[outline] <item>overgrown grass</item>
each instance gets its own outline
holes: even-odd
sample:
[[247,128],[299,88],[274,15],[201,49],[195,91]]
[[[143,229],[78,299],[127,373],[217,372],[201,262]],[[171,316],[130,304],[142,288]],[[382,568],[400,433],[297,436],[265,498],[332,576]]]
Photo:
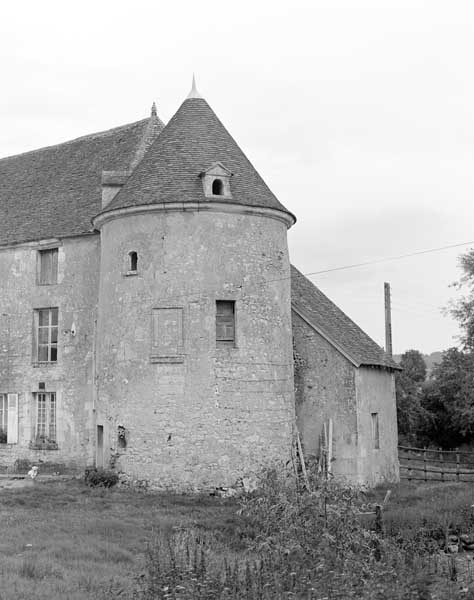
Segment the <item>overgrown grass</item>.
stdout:
[[387,535],[381,540],[371,529],[374,519],[356,514],[363,505],[381,501],[386,490],[381,488],[362,495],[338,487],[314,495],[296,494],[291,487],[284,488],[269,480],[261,493],[243,503],[206,496],[191,497],[168,494],[146,494],[120,490],[88,488],[80,481],[38,484],[31,488],[0,491],[0,513],[2,525],[0,540],[0,600],[17,600],[34,598],[39,600],[199,598],[205,599],[352,598],[368,600],[458,598],[460,585],[445,578],[433,554],[445,523],[449,520],[453,530],[472,531],[474,527],[471,509],[473,501],[470,484],[436,485],[404,485],[395,487],[385,513]]
[[[392,494],[384,512],[384,518],[387,534],[391,537],[397,539],[407,553],[411,550],[419,554],[424,551],[432,553],[438,550],[444,540],[447,530],[455,534],[474,532],[474,497],[472,485],[468,483],[425,483],[417,485],[405,483],[392,488]],[[367,493],[368,500],[375,502],[381,502],[387,488],[381,487]]]

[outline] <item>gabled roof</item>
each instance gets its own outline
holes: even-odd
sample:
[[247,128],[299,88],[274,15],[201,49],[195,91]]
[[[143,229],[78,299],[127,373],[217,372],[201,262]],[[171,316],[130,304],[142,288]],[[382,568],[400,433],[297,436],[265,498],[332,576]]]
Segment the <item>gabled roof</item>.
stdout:
[[356,366],[376,366],[400,370],[400,366],[396,363],[357,325],[340,309],[319,290],[315,285],[293,266],[291,266],[291,290],[292,308],[316,331],[321,335]]
[[[121,190],[103,212],[138,206],[168,203],[208,203],[217,201],[254,207],[271,208],[291,214],[276,198],[204,99],[192,93],[184,102],[148,151],[146,155]],[[220,162],[233,174],[231,182],[232,199],[210,199],[205,197],[200,174],[215,162]]]
[[0,246],[42,239],[64,237],[93,231],[91,220],[101,209],[101,170],[127,170],[134,167],[141,159],[147,148],[163,128],[163,124],[153,112],[150,118],[102,132],[93,134],[60,144],[5,158],[0,160]]

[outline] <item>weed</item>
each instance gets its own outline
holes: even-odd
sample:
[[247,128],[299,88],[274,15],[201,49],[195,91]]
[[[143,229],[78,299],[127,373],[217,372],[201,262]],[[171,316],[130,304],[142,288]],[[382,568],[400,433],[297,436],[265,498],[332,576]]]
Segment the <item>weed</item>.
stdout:
[[97,468],[93,468],[91,469],[86,469],[84,477],[86,484],[92,487],[100,487],[109,488],[114,486],[118,483],[119,479],[118,475],[115,471]]

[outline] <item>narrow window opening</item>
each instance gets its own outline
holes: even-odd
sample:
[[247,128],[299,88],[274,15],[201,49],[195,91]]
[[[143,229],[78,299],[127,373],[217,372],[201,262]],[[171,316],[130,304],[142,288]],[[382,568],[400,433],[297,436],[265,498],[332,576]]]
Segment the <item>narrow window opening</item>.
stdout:
[[216,341],[219,343],[233,344],[235,341],[235,301],[216,301]]
[[99,468],[103,468],[104,464],[104,429],[103,425],[97,425],[97,432],[96,465]]
[[138,256],[137,252],[133,251],[129,253],[129,260],[130,258],[129,269],[131,271],[137,271],[138,260]]
[[212,184],[212,191],[213,195],[223,195],[223,183],[221,179],[215,179]]
[[380,447],[379,420],[379,416],[378,413],[371,413],[372,425],[372,434],[373,448],[375,449],[379,449]]

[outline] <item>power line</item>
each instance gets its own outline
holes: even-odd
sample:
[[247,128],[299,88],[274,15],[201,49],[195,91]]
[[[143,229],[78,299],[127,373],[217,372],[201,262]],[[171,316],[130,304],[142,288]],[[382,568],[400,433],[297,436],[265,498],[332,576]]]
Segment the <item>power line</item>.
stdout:
[[304,274],[307,276],[312,276],[337,271],[360,267],[379,263],[398,260],[410,257],[444,250],[474,244],[474,241],[444,246],[431,249],[423,250],[405,254],[389,257],[348,265],[333,268]]

